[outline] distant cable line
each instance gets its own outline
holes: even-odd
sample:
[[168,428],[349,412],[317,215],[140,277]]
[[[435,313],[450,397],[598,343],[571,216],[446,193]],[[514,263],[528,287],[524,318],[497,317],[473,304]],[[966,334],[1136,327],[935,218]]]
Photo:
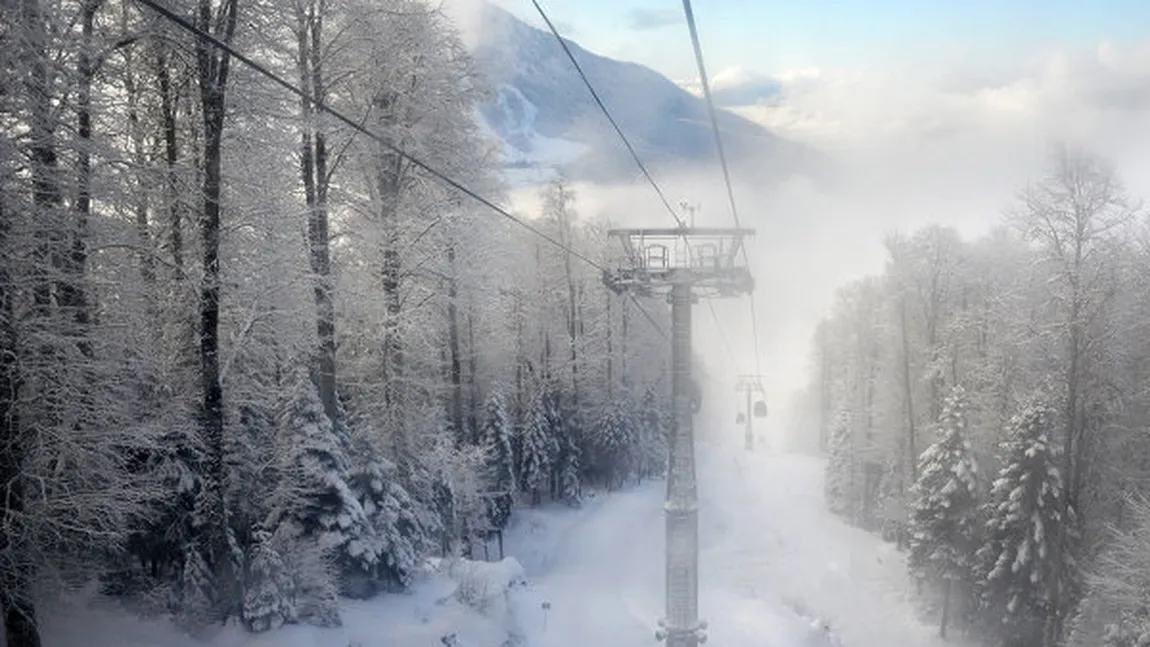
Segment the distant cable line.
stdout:
[[531,0],[535,8],[544,21],[574,67],[594,100],[620,138],[647,181],[652,187],[663,205],[674,219],[680,228],[685,228],[686,224],[678,213],[673,208],[639,156],[637,152],[602,100],[569,47],[537,0]]
[[[683,0],[684,11],[693,47],[701,84],[711,123],[716,146],[734,222],[736,227],[741,226],[726,157],[718,123],[717,114],[710,88],[700,41],[690,0]],[[762,375],[757,323],[757,315],[753,291],[749,297],[756,366],[756,373]],[[749,260],[745,245],[741,249],[744,260],[749,269]]]

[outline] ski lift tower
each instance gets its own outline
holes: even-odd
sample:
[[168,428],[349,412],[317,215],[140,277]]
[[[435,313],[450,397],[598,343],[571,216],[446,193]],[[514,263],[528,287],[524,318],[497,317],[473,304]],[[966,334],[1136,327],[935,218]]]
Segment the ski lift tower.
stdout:
[[624,266],[604,273],[604,283],[616,293],[630,292],[642,296],[665,295],[671,305],[672,383],[674,426],[670,444],[665,508],[666,520],[666,618],[660,620],[656,638],[666,641],[667,647],[695,647],[706,640],[706,624],[698,619],[698,532],[693,417],[698,408],[701,391],[691,377],[691,305],[701,297],[735,297],[753,290],[753,280],[747,267],[737,261],[745,238],[755,234],[750,228],[682,228],[612,229],[607,234],[623,243]]

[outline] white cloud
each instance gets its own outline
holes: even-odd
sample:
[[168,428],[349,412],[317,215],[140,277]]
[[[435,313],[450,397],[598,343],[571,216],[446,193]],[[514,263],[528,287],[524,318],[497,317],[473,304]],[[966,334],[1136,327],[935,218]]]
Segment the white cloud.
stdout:
[[[802,386],[813,327],[831,304],[835,290],[850,280],[881,270],[886,258],[881,238],[892,229],[910,230],[933,222],[951,226],[972,237],[1001,222],[1001,215],[1023,183],[1038,178],[1050,143],[1058,139],[1079,143],[1112,159],[1134,194],[1150,196],[1150,80],[1150,43],[1139,47],[1101,46],[1084,51],[1050,51],[1006,64],[937,59],[851,69],[801,69],[773,75],[781,90],[775,99],[741,106],[737,111],[763,123],[777,133],[818,146],[844,167],[843,180],[830,190],[795,181],[773,189],[749,184],[734,187],[745,224],[759,231],[749,250],[756,281],[763,366],[771,374],[767,385],[772,407],[783,407],[789,392]],[[718,376],[749,370],[750,333],[746,302],[715,303],[722,325],[721,336],[707,312],[697,315],[697,347],[709,372]],[[731,224],[717,165],[708,163],[681,175],[657,178],[664,187],[674,187],[674,199],[684,196],[703,202],[702,224]],[[585,213],[624,214],[632,223],[668,222],[648,188],[584,187]],[[763,86],[762,77],[738,68],[716,73],[713,83],[728,92],[743,85]],[[730,345],[741,365],[727,366],[725,346]],[[716,391],[707,395],[723,400],[733,396]]]
[[755,74],[740,66],[734,66],[726,69],[714,75],[711,79],[711,89],[717,91],[750,84],[763,78],[762,75]]
[[845,70],[798,70],[772,75],[782,88],[780,100],[743,106],[737,109],[783,135],[841,152],[936,145],[945,140],[968,150],[978,143],[986,144],[988,155],[1004,148],[1042,148],[1049,139],[1077,140],[1111,155],[1125,155],[1131,146],[1130,136],[1141,128],[1150,109],[1150,44],[1122,47],[1107,43],[1086,51],[1054,51],[1016,65],[987,66],[966,62],[927,60],[893,66]]

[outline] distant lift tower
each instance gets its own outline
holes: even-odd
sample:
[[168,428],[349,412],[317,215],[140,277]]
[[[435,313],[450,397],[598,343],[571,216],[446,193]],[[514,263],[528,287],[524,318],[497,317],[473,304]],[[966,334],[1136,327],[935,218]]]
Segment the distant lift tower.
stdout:
[[[764,376],[760,375],[739,375],[735,388],[737,392],[746,392],[746,411],[737,415],[737,422],[745,423],[745,449],[749,451],[754,450],[753,417],[765,418],[767,414],[767,408],[765,400],[765,393],[761,381]],[[752,408],[752,398],[757,394],[759,398]]]
[[751,229],[682,227],[665,229],[617,229],[608,231],[608,235],[621,241],[625,257],[623,267],[605,273],[604,282],[617,293],[629,291],[642,296],[667,295],[672,309],[672,390],[674,409],[674,428],[670,444],[665,508],[666,520],[666,617],[660,621],[656,636],[670,647],[695,647],[706,640],[706,624],[698,619],[698,531],[693,420],[701,391],[691,378],[691,305],[700,297],[733,297],[753,291],[753,280],[747,267],[735,262],[746,237],[754,235]]

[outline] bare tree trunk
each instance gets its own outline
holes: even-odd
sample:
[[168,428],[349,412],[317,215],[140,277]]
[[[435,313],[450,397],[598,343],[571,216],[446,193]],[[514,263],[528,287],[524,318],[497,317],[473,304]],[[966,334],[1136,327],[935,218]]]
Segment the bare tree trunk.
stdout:
[[605,291],[606,307],[606,384],[608,402],[612,399],[614,387],[614,370],[613,326],[611,305],[612,301],[612,291]]
[[157,50],[155,64],[160,97],[161,125],[166,173],[165,194],[169,223],[168,240],[167,245],[172,256],[175,278],[178,282],[184,278],[184,261],[182,224],[178,168],[179,154],[178,128],[177,124],[178,98],[171,81],[166,43],[156,43]]
[[900,297],[899,306],[903,386],[907,426],[907,456],[909,472],[909,483],[913,483],[917,478],[918,458],[913,395],[913,386],[911,373],[909,335],[906,308],[906,299],[905,294]]
[[832,415],[832,396],[831,387],[832,381],[831,354],[828,345],[826,327],[820,327],[818,338],[818,350],[820,357],[820,400],[819,423],[820,432],[819,441],[820,450],[825,452],[829,450],[829,442],[831,433]]
[[946,578],[944,586],[944,590],[943,605],[941,617],[939,635],[945,640],[949,621],[950,610],[952,603],[953,580]]
[[628,387],[630,382],[627,359],[628,357],[628,336],[629,330],[628,303],[628,299],[621,299],[621,310],[620,365],[621,382],[624,388]]
[[[83,284],[84,276],[87,266],[87,223],[92,212],[92,78],[94,74],[92,55],[92,41],[95,19],[95,14],[105,0],[84,0],[81,6],[81,49],[77,66],[79,72],[76,93],[76,132],[78,140],[76,152],[76,200],[74,222],[70,223],[68,251],[63,266],[64,279],[60,286],[59,295],[60,307],[68,310],[73,321],[80,326],[86,325],[91,319]],[[93,350],[81,331],[75,330],[77,345],[84,355],[90,355]]]
[[304,122],[301,138],[301,173],[308,213],[308,239],[310,264],[313,275],[317,338],[316,380],[320,399],[326,415],[333,421],[337,418],[336,364],[335,323],[329,240],[328,193],[330,182],[325,134],[318,124],[318,116],[311,102],[322,103],[326,98],[322,61],[323,18],[326,7],[326,0],[312,0],[305,9],[297,4],[298,67],[301,86],[312,100],[301,99],[301,114]]
[[479,444],[480,409],[482,405],[479,390],[479,384],[477,379],[478,365],[478,348],[475,338],[474,312],[474,304],[469,301],[467,312],[468,342],[468,361],[469,403],[469,422],[472,444]]
[[455,244],[448,245],[447,253],[450,275],[448,283],[448,341],[450,357],[450,378],[451,384],[450,413],[456,436],[456,442],[460,443],[471,440],[467,437],[463,413],[462,374],[462,365],[459,335],[458,288]]
[[520,295],[516,293],[515,298],[516,372],[516,405],[517,419],[522,420],[527,406],[526,381],[527,363],[524,334],[525,336],[525,328],[522,299]]
[[[217,611],[224,620],[234,611],[237,600],[238,575],[232,567],[228,530],[226,499],[227,466],[225,452],[223,400],[219,356],[221,195],[222,185],[222,145],[230,55],[198,40],[196,55],[203,123],[203,162],[202,213],[200,219],[203,276],[199,297],[203,443],[204,447],[203,495],[200,499],[200,513],[207,535],[205,539],[206,556],[217,577],[216,588],[219,594]],[[196,24],[200,29],[213,34],[226,43],[231,43],[237,22],[238,0],[223,0],[215,12],[212,0],[200,0]]]
[[[400,459],[401,471],[406,469],[408,450],[406,425],[397,412],[403,401],[404,360],[400,321],[402,310],[401,280],[402,264],[400,253],[401,236],[399,219],[400,194],[404,181],[406,167],[402,157],[381,145],[378,149],[378,165],[375,170],[379,205],[378,217],[384,232],[380,281],[384,296],[385,318],[384,324],[383,357],[384,399],[391,428],[393,450]],[[392,92],[379,92],[373,102],[380,128],[385,132],[394,124],[397,98]]]
[[[95,16],[104,0],[85,0],[81,5],[81,45],[78,63],[77,114],[77,191],[74,220],[71,226],[69,248],[64,265],[66,277],[59,289],[59,302],[62,308],[69,310],[76,325],[85,326],[91,320],[83,283],[87,260],[86,236],[91,209],[91,167],[92,127],[91,100],[94,69],[92,48]],[[77,345],[86,356],[91,353],[91,345],[78,334]]]
[[942,268],[941,250],[942,244],[937,230],[932,230],[934,234],[934,255],[931,267],[928,306],[928,313],[926,319],[927,347],[932,363],[932,369],[929,384],[929,397],[928,408],[929,418],[931,422],[937,421],[941,411],[941,376],[935,373],[938,367],[934,365],[938,358],[938,328],[941,315],[942,289],[940,285]]
[[[5,256],[0,262],[0,482],[7,484],[5,497],[0,500],[0,517],[19,519],[24,510],[24,491],[22,477],[24,457],[23,449],[27,439],[23,437],[15,406],[20,394],[20,383],[13,312],[13,274],[7,254],[11,248],[11,223],[4,204],[0,201],[0,248]],[[5,636],[7,647],[39,647],[40,643],[36,620],[36,611],[30,592],[31,574],[23,563],[17,560],[9,579],[0,589],[0,612],[3,616],[0,636]],[[12,546],[14,540],[7,526],[0,530],[0,555],[19,549]]]
[[[137,193],[134,197],[134,218],[139,249],[136,255],[142,280],[147,294],[148,306],[153,316],[155,312],[154,296],[153,292],[156,280],[154,253],[150,228],[148,205],[148,192],[141,177],[135,187]],[[125,54],[124,83],[128,107],[128,121],[134,162],[141,173],[148,162],[143,128],[140,116],[140,100],[141,94],[136,74],[136,61],[129,51]],[[123,5],[121,16],[121,29],[126,32],[128,28],[129,5]]]
[[[26,41],[25,62],[29,71],[24,83],[29,124],[29,160],[33,210],[27,216],[33,222],[40,221],[49,230],[61,207],[58,160],[51,105],[54,94],[48,62],[46,25],[38,0],[23,0],[21,14]],[[4,348],[0,361],[0,409],[4,443],[0,447],[0,475],[6,485],[6,494],[0,501],[4,519],[20,519],[25,511],[23,473],[31,439],[20,423],[16,404],[21,384],[13,299],[16,282],[23,279],[13,266],[10,213],[0,220],[5,256],[1,265],[3,319],[0,323]],[[41,644],[31,586],[35,575],[32,565],[16,554],[8,579],[0,589],[0,605],[4,622],[4,634],[9,647],[37,647]],[[52,293],[49,265],[55,257],[51,235],[37,234],[33,259],[37,266],[32,271],[34,317],[49,317]],[[6,551],[20,551],[19,537],[9,535],[22,529],[5,524],[0,531],[0,547]]]

